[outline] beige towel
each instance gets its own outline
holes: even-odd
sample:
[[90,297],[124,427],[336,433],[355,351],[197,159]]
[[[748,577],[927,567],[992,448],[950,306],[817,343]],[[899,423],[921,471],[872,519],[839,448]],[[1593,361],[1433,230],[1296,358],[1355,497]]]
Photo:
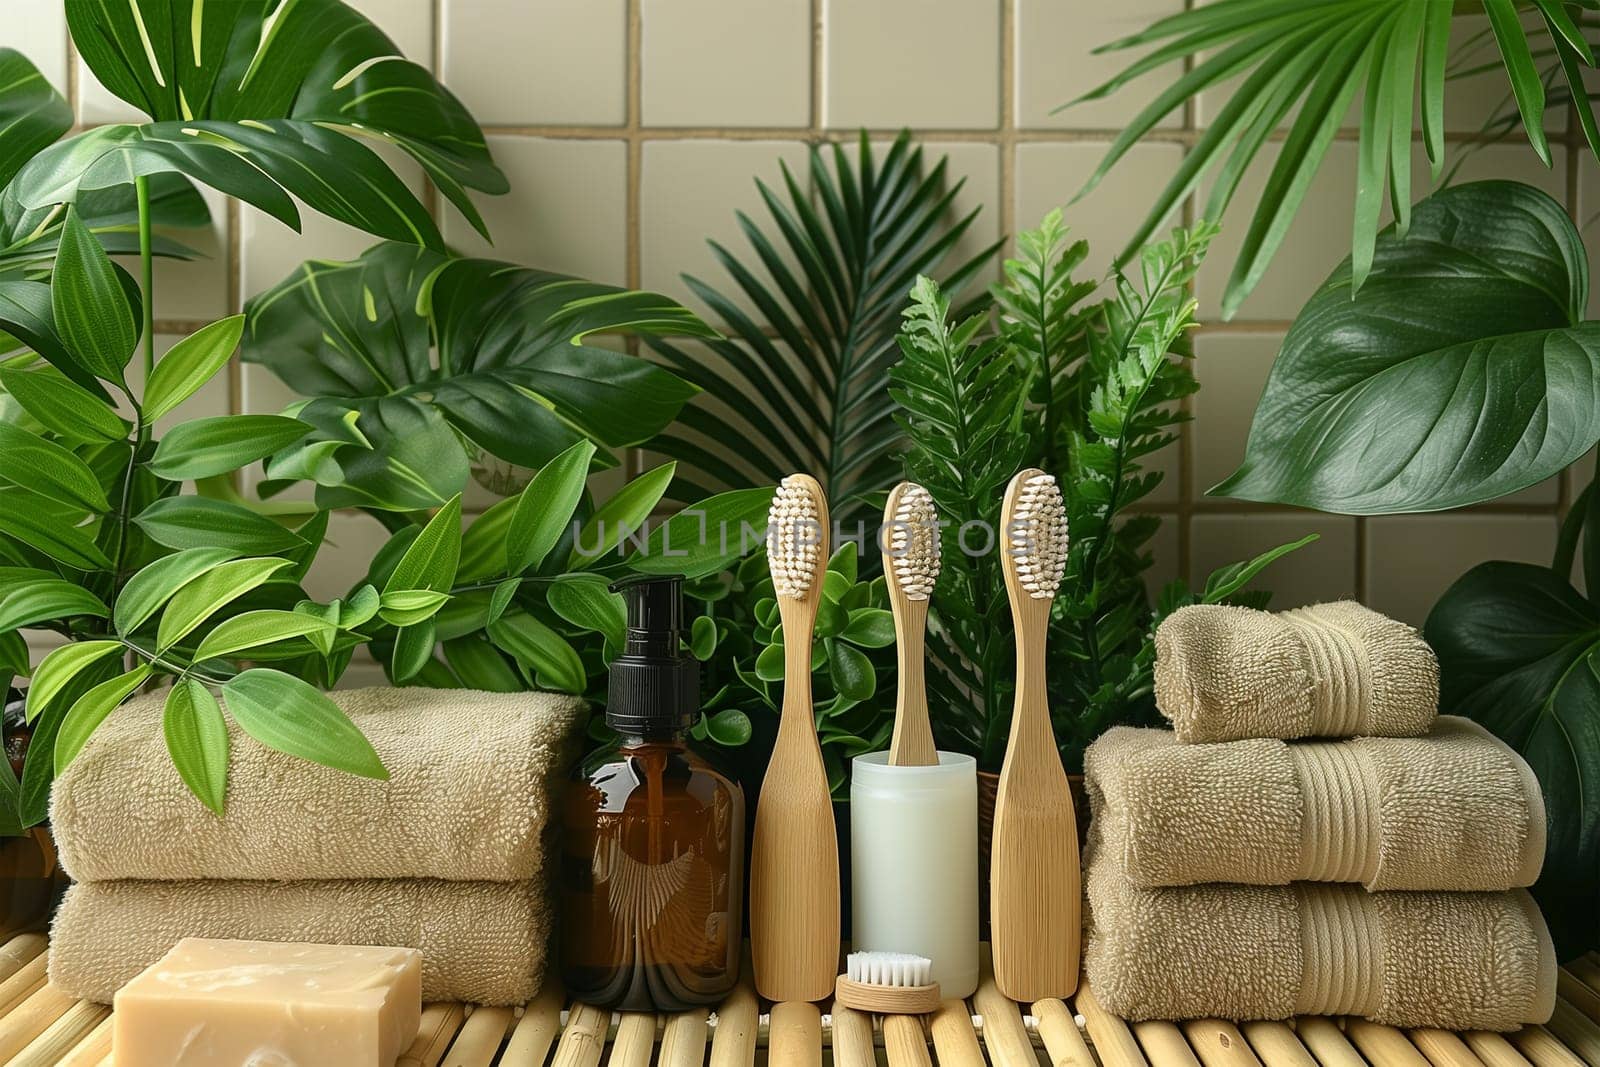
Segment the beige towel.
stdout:
[[551,918],[543,896],[524,883],[477,883],[426,880],[332,882],[84,882],[70,888],[52,926],[48,972],[51,982],[70,995],[109,1004],[115,991],[186,936],[417,948],[422,954],[424,999],[507,1005],[524,1003],[535,994],[543,975]]
[[226,818],[216,817],[188,792],[166,752],[161,723],[164,693],[152,694],[115,711],[102,725],[53,788],[52,825],[63,866],[76,880],[221,878],[272,880],[395,878],[525,881],[538,880],[544,864],[543,838],[556,779],[565,771],[571,738],[583,712],[578,698],[538,693],[499,694],[462,690],[376,687],[330,694],[370,739],[391,774],[387,783],[360,778],[267,749],[230,724],[231,748]]
[[1423,738],[1370,738],[1293,744],[1266,739],[1195,745],[1179,744],[1170,731],[1121,727],[1110,730],[1090,746],[1085,757],[1086,784],[1102,841],[1135,885],[1147,888],[1213,882],[1283,885],[1293,881],[1360,882],[1371,890],[1499,890],[1532,885],[1538,876],[1545,851],[1545,809],[1537,781],[1528,765],[1504,743],[1470,720],[1445,715]]
[[1277,1019],[1306,1014],[1358,1015],[1396,1027],[1507,1030],[1550,1019],[1555,1001],[1556,961],[1545,923],[1525,889],[1496,893],[1370,893],[1357,886],[1299,883],[1284,887],[1213,885],[1155,889],[1133,888],[1113,861],[1099,862],[1091,846],[1087,890],[1091,928],[1084,966],[1097,996],[1110,1012],[1128,1020],[1206,1018]]
[[1350,601],[1314,605],[1278,614],[1225,605],[1198,605],[1180,609],[1161,623],[1155,635],[1154,687],[1158,706],[1183,742],[1211,742],[1263,737],[1417,736],[1429,730],[1437,708],[1439,671],[1435,655],[1414,629]]

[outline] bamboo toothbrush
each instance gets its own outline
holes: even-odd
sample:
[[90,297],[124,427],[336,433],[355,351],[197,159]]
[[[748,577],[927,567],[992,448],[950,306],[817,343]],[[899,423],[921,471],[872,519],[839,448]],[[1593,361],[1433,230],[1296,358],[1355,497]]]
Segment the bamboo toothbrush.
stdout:
[[896,630],[899,683],[895,721],[888,761],[892,766],[924,766],[937,764],[938,758],[930,727],[924,676],[924,641],[929,599],[941,568],[940,537],[937,512],[931,496],[923,486],[903,481],[890,492],[885,510],[882,547],[886,560],[884,573]]
[[1008,486],[1002,511],[1003,566],[1016,632],[1016,694],[1009,739],[998,787],[991,848],[991,939],[996,986],[1008,998],[1026,1003],[1073,994],[1077,986],[1081,944],[1081,882],[1074,806],[1049,719],[1045,671],[1046,638],[1052,602],[1064,572],[1068,544],[1067,517],[1055,478],[1034,468],[1020,472]]
[[771,1001],[818,1001],[833,994],[840,937],[839,869],[833,810],[814,719],[811,683],[813,634],[829,553],[829,512],[819,484],[809,476],[798,474],[785,478],[775,493],[767,524],[769,565],[781,616],[785,653],[785,679],[779,728],[759,798],[751,855],[751,915],[752,957],[757,991]]

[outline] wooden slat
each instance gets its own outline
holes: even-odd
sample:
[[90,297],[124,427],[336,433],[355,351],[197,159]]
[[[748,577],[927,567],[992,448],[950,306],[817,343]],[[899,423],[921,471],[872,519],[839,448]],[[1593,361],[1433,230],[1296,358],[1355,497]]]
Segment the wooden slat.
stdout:
[[1350,1043],[1346,1036],[1331,1019],[1320,1017],[1303,1017],[1297,1020],[1297,1034],[1323,1067],[1367,1067],[1366,1062]]
[[1181,1027],[1191,1046],[1206,1067],[1261,1067],[1261,1063],[1242,1034],[1234,1023],[1215,1019],[1185,1021]]
[[1596,962],[1592,957],[1582,957],[1569,962],[1565,968],[1579,980],[1595,991],[1600,992],[1600,962]]
[[667,1019],[662,1037],[658,1061],[659,1067],[701,1067],[705,1059],[709,1012],[704,1007],[670,1015]]
[[1585,1067],[1583,1061],[1566,1048],[1543,1026],[1529,1026],[1509,1035],[1509,1039],[1535,1067]]
[[76,1001],[58,1018],[11,1059],[7,1067],[54,1067],[110,1014],[110,1008],[85,1001]]
[[7,1062],[76,1004],[77,1000],[47,982],[30,995],[26,1000],[9,1011],[0,1022],[0,1063]]
[[511,1008],[480,1006],[473,1010],[450,1045],[441,1067],[491,1067],[514,1017]]
[[972,1010],[964,1000],[946,999],[932,1018],[930,1026],[939,1067],[987,1067],[972,1021]]
[[710,1067],[753,1067],[757,1044],[759,1024],[759,1003],[750,980],[751,968],[745,965],[737,986],[717,1009],[717,1025],[711,1042]]
[[1037,1067],[1037,1058],[1023,1023],[1018,1005],[999,991],[992,972],[986,960],[981,972],[980,984],[973,1001],[976,1012],[982,1019],[982,1042],[994,1067]]
[[1572,1052],[1590,1064],[1600,1064],[1600,1024],[1586,1015],[1571,1003],[1558,998],[1553,1016],[1547,1025],[1548,1029]]
[[1083,1015],[1089,1036],[1104,1067],[1149,1067],[1132,1033],[1126,1023],[1105,1011],[1096,998],[1086,977],[1081,980],[1073,1002],[1078,1014]]
[[112,1024],[109,1014],[68,1053],[59,1062],[58,1067],[98,1067],[101,1061],[110,1057],[112,1038]]
[[41,955],[27,961],[0,983],[0,1017],[4,1016],[43,986],[46,980],[47,958]]
[[615,1037],[612,1039],[609,1062],[614,1067],[649,1067],[656,1040],[657,1020],[655,1014],[640,1012],[622,1012]]
[[1503,1034],[1485,1031],[1470,1031],[1461,1035],[1469,1047],[1488,1067],[1531,1067],[1528,1060],[1509,1042]]
[[466,1016],[464,1006],[457,1003],[440,1003],[424,1006],[417,1037],[407,1051],[397,1059],[396,1067],[437,1067]]
[[1558,993],[1561,998],[1569,1002],[1591,1020],[1600,1022],[1600,992],[1592,988],[1567,967],[1562,967],[1558,972]]
[[49,942],[43,933],[28,933],[14,936],[0,946],[0,981],[8,978],[18,971],[22,966],[43,954]]
[[1408,1032],[1412,1042],[1434,1067],[1484,1067],[1482,1061],[1455,1033],[1437,1029],[1415,1029]]
[[1346,1025],[1346,1032],[1355,1045],[1374,1067],[1429,1067],[1428,1061],[1403,1033],[1395,1028],[1356,1018],[1349,1018]]
[[1164,1021],[1145,1021],[1129,1024],[1152,1067],[1200,1067],[1200,1063],[1183,1032],[1176,1023]]
[[1034,1002],[1030,1011],[1037,1021],[1037,1028],[1053,1067],[1099,1067],[1078,1028],[1073,1012],[1059,999],[1051,998]]
[[1266,1067],[1318,1067],[1317,1062],[1292,1028],[1286,1022],[1272,1021],[1243,1022],[1240,1028],[1257,1056]]
[[920,1016],[898,1015],[888,1015],[883,1018],[883,1031],[886,1057],[889,1067],[933,1067]]
[[871,1019],[869,1015],[846,1007],[835,1000],[832,1006],[832,1056],[835,1067],[876,1067]]
[[548,976],[539,994],[528,1004],[513,1030],[504,1053],[499,1062],[499,1067],[541,1067],[560,1030],[560,1014],[563,998],[563,992],[559,982]]
[[822,1057],[820,1012],[814,1003],[790,1001],[773,1004],[770,1015],[768,1061],[770,1067],[821,1067]]
[[610,1012],[576,1001],[570,1006],[567,1024],[561,1035],[551,1067],[596,1067],[604,1051],[610,1020]]

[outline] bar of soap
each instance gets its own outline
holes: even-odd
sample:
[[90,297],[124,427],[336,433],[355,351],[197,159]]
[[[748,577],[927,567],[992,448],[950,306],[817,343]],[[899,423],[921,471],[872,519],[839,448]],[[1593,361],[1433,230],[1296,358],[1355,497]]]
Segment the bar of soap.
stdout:
[[391,1067],[417,1035],[421,1010],[421,954],[414,949],[187,938],[118,991],[114,999],[113,1050],[116,1067],[317,1067],[334,1063],[344,1067]]

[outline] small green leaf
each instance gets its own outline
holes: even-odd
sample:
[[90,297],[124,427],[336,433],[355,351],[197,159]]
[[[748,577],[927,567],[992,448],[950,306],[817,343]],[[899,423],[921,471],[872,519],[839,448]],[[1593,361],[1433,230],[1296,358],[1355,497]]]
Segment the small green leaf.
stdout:
[[0,383],[25,411],[51,432],[67,440],[102,443],[125,440],[129,431],[127,423],[116,415],[99,399],[85,389],[53,370],[22,371],[15,369],[0,369]]
[[113,622],[118,633],[126,637],[149,619],[184,585],[222,563],[234,558],[239,554],[225,548],[198,548],[184,550],[150,563],[131,577],[124,587],[114,607]]
[[338,628],[327,621],[303,612],[260,608],[222,621],[203,638],[193,654],[195,662],[232,655],[277,642],[314,634],[330,641]]
[[610,591],[605,580],[596,576],[570,574],[562,576],[548,588],[547,599],[552,610],[564,620],[578,627],[600,633],[616,648],[620,649],[625,641],[626,609],[621,595]]
[[447,592],[454,582],[459,562],[462,539],[461,526],[461,498],[459,494],[438,510],[407,548],[384,587],[385,594],[395,591],[420,589]]
[[582,693],[587,685],[586,672],[576,650],[557,632],[525,611],[513,609],[487,628],[491,641],[537,675],[540,684],[559,692]]
[[752,725],[747,715],[739,709],[725,709],[705,718],[706,732],[710,739],[725,747],[736,747],[749,742],[753,732]]
[[386,780],[389,775],[370,743],[339,706],[306,682],[275,670],[257,667],[235,676],[221,687],[226,707],[243,730],[266,747],[366,778]]
[[830,677],[836,690],[842,695],[854,701],[862,701],[870,698],[876,690],[876,677],[870,661],[865,654],[851,645],[835,641],[828,641],[827,646],[830,668]]
[[[815,637],[824,638],[835,636],[843,630],[849,621],[848,612],[837,602],[837,598],[825,595],[820,602],[815,629]],[[842,577],[830,572],[828,578],[839,578],[840,583],[844,582]]]
[[220,817],[224,812],[230,741],[226,723],[217,700],[204,685],[192,679],[181,679],[169,691],[164,708],[163,731],[169,753],[180,776],[194,796]]
[[69,204],[61,233],[50,289],[54,321],[68,349],[85,366],[103,380],[122,383],[124,369],[138,342],[139,333],[133,308],[112,263],[101,244],[80,220],[75,207]]
[[363,584],[350,597],[343,607],[339,624],[347,630],[358,628],[376,615],[381,605],[381,596],[371,584]]
[[827,568],[828,572],[841,575],[848,586],[856,583],[858,572],[858,547],[854,541],[846,541],[833,553]]
[[225,366],[238,345],[244,326],[244,315],[236,315],[209,324],[175,344],[156,365],[146,387],[143,406],[146,421],[153,424],[196,392]]
[[192,496],[177,496],[155,501],[134,518],[135,523],[155,542],[173,549],[209,548],[228,548],[236,555],[262,555],[303,548],[307,542],[294,532],[247,508],[224,501]]
[[772,487],[731,491],[716,495],[680,512],[651,532],[646,549],[630,556],[628,562],[635,571],[654,574],[678,574],[694,579],[725,570],[742,556],[747,548],[760,544],[758,533],[763,529],[774,491]]
[[85,571],[110,570],[114,565],[83,528],[71,524],[70,517],[64,517],[54,504],[27,491],[11,489],[0,490],[0,533],[7,534],[72,569]]
[[509,572],[514,575],[537,569],[559,541],[581,499],[595,445],[583,439],[547,463],[522,491],[506,534],[506,553]]
[[502,616],[522,584],[522,580],[518,578],[509,578],[497,584],[492,593],[486,625],[493,622]]
[[239,559],[220,564],[185,585],[171,598],[164,611],[158,627],[157,649],[166,651],[226,605],[263,584],[275,574],[291,564],[289,560],[268,557]]
[[390,664],[391,675],[395,684],[402,684],[416,677],[430,660],[436,641],[436,625],[433,619],[427,618],[416,624],[404,627],[397,632]]
[[443,645],[445,659],[457,674],[463,684],[471,688],[494,692],[522,692],[527,687],[503,656],[481,634],[447,641]]
[[703,662],[709,661],[714,653],[718,642],[718,634],[715,620],[708,616],[698,616],[691,625],[690,649],[695,658]]
[[450,594],[426,589],[401,589],[384,592],[381,597],[379,615],[386,622],[397,627],[411,627],[433,617],[446,604],[452,599]]
[[64,645],[47,654],[33,673],[26,696],[25,720],[31,723],[68,684],[83,671],[96,663],[121,652],[124,647],[118,640],[97,640],[75,642]]
[[895,640],[895,631],[892,613],[888,610],[872,608],[863,608],[850,612],[849,622],[840,634],[841,639],[861,647],[878,648],[891,646]]
[[676,462],[664,464],[633,479],[597,510],[576,536],[568,561],[568,568],[584,566],[598,559],[617,547],[624,539],[642,528],[669,487],[676,470]]
[[149,677],[151,671],[149,665],[140,665],[131,671],[96,685],[77,700],[68,710],[55,740],[54,753],[55,774],[60,775],[82,749],[96,728]]
[[105,605],[91,592],[79,585],[60,579],[51,578],[23,583],[11,588],[0,600],[0,633],[34,625],[46,621],[67,619],[76,616],[103,618],[109,613]]
[[1222,602],[1242,588],[1274,561],[1317,540],[1320,535],[1310,534],[1293,542],[1278,546],[1247,561],[1233,563],[1213,571],[1207,580],[1201,600],[1208,604]]
[[770,682],[782,681],[785,676],[785,652],[783,646],[774,644],[765,647],[757,657],[754,668],[756,676],[763,681]]
[[289,446],[309,434],[313,427],[296,419],[272,415],[227,415],[188,421],[172,428],[159,443],[148,466],[157,476],[172,481],[194,480],[231,472]]

